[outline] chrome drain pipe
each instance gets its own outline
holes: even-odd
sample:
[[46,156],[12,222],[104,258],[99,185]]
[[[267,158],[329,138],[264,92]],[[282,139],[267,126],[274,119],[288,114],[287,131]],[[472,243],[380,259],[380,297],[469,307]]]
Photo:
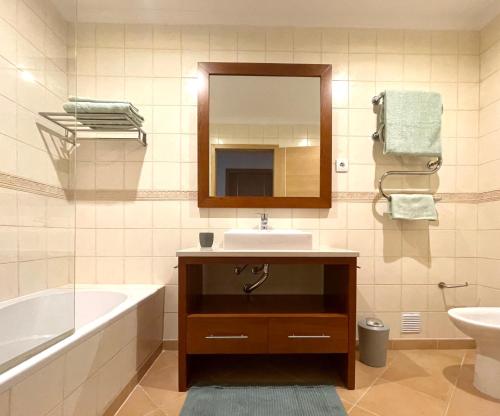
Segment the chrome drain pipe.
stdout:
[[255,283],[251,284],[249,283],[245,284],[243,288],[244,292],[248,294],[252,292],[259,287],[266,281],[269,276],[269,264],[264,264],[262,267],[262,273],[258,280]]

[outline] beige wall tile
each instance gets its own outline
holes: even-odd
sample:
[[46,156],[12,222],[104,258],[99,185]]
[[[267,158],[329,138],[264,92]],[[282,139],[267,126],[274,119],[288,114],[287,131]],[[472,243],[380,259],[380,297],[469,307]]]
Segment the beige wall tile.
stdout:
[[432,33],[432,53],[437,55],[444,54],[458,54],[458,33],[454,31],[439,31]]
[[237,48],[237,30],[233,28],[229,28],[222,26],[218,27],[214,27],[210,29],[210,46],[209,44],[211,50],[218,50],[222,51],[226,50],[235,51]]
[[156,49],[169,49],[176,50],[181,48],[181,35],[180,28],[175,26],[165,25],[153,25],[153,47]]
[[456,55],[433,55],[431,63],[431,80],[433,81],[456,82],[458,75],[458,59]]
[[123,48],[125,44],[125,29],[124,25],[112,24],[96,24],[96,46],[99,48]]
[[152,76],[153,66],[153,53],[151,49],[125,49],[125,76],[131,76],[148,77]]
[[463,31],[459,33],[459,37],[458,41],[459,45],[459,54],[470,54],[475,55],[479,54],[480,48],[480,33],[476,31]]
[[209,32],[207,28],[204,27],[189,26],[181,28],[181,48],[184,50],[208,50],[209,46]]
[[111,257],[116,256],[124,256],[124,229],[96,229],[96,255],[99,256]]
[[125,63],[124,58],[124,50],[116,48],[97,48],[96,51],[96,74],[103,76],[123,76],[125,71],[124,70]]
[[364,53],[375,52],[376,48],[376,31],[372,30],[364,29],[358,29],[349,31],[349,53]]
[[404,37],[405,53],[416,54],[427,54],[431,53],[431,33],[423,31],[405,31]]
[[100,284],[120,284],[124,283],[124,263],[122,257],[96,257],[96,282]]
[[377,33],[377,53],[392,53],[399,54],[404,52],[405,48],[405,37],[404,31],[398,30],[378,30]]
[[375,80],[375,72],[376,56],[373,54],[349,54],[349,80],[371,81]]
[[153,28],[151,25],[137,24],[131,25],[125,25],[125,48],[146,48],[151,49],[153,45]]
[[238,50],[255,51],[264,51],[266,47],[266,35],[264,30],[259,28],[247,28],[238,31],[238,35],[237,44]]
[[293,47],[295,51],[312,52],[321,52],[321,30],[317,29],[303,28],[295,28],[293,32]]
[[177,77],[181,75],[181,55],[180,51],[172,50],[154,50],[153,53],[153,75],[156,77]]
[[479,57],[472,55],[461,55],[458,59],[458,77],[459,81],[464,82],[479,82]]
[[387,311],[397,311],[401,310],[401,285],[375,285],[375,310],[382,312]]
[[347,53],[349,48],[349,33],[347,29],[338,29],[326,28],[322,30],[322,52],[336,52]]

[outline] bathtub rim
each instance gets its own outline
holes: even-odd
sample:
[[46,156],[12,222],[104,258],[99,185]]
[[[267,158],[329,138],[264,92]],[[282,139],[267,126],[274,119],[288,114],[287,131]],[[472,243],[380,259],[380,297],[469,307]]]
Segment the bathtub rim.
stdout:
[[125,314],[135,309],[141,304],[160,291],[164,289],[164,285],[156,284],[121,284],[117,285],[107,284],[76,284],[76,291],[81,290],[86,291],[90,290],[119,292],[128,296],[125,300],[107,313],[75,330],[71,335],[52,345],[35,355],[22,362],[16,366],[9,369],[0,375],[0,394],[5,392],[17,384],[59,358],[65,353],[117,321]]

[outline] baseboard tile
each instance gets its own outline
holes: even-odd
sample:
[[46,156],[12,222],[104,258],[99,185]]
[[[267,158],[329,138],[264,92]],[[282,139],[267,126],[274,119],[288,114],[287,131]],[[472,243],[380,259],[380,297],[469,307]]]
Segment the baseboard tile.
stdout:
[[163,343],[163,349],[166,350],[178,350],[178,341],[176,340],[164,340]]
[[141,367],[133,377],[122,390],[114,400],[109,406],[103,414],[103,416],[112,416],[116,414],[116,413],[145,374],[163,350],[163,344],[160,344],[157,348],[144,363]]
[[420,349],[471,349],[475,348],[475,341],[471,339],[395,339],[393,340],[389,340],[389,349],[397,350]]
[[438,349],[475,349],[476,345],[475,340],[471,339],[447,339],[449,340],[444,339],[442,340],[438,340]]

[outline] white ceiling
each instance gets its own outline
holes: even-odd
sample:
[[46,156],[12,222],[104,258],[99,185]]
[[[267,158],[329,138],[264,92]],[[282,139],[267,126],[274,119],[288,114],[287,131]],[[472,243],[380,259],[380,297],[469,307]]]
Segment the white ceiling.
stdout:
[[[267,26],[319,26],[449,30],[458,29],[480,29],[500,12],[500,0],[78,0],[78,21],[87,22],[190,24],[250,25]],[[56,4],[69,20],[73,20],[74,0],[50,0]]]

